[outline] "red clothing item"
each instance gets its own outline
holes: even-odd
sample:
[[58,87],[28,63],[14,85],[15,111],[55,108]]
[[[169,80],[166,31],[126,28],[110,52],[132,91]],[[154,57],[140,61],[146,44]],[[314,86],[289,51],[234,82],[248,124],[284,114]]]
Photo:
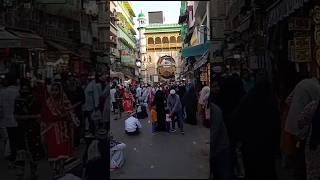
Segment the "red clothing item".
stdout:
[[124,95],[124,99],[123,103],[124,111],[127,112],[133,112],[133,103],[132,98],[133,98],[131,93],[129,93],[125,92]]
[[55,114],[53,110],[52,112],[52,107],[50,107],[50,102],[49,104],[47,99],[47,103],[44,104],[42,111],[42,120],[45,125],[45,135],[47,144],[48,152],[48,157],[50,158],[69,157],[73,155],[73,128],[74,130],[72,123],[73,123],[68,116],[68,115],[63,117],[62,114],[68,114],[66,110],[63,109],[63,107],[59,107],[59,113]]

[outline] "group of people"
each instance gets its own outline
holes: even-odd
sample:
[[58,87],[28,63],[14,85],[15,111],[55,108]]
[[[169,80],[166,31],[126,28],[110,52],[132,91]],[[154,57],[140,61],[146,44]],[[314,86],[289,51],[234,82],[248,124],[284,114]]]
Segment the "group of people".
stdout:
[[65,73],[57,74],[52,78],[42,79],[29,76],[18,78],[14,74],[8,73],[1,79],[0,98],[0,119],[1,135],[9,149],[7,158],[16,172],[17,179],[23,179],[26,172],[26,163],[30,163],[31,178],[37,178],[37,174],[38,164],[41,159],[47,158],[53,173],[54,178],[56,179],[65,175],[65,163],[72,158],[74,158],[76,148],[80,146],[82,140],[88,137],[95,137],[96,133],[99,129],[107,129],[109,112],[108,113],[109,105],[107,99],[109,94],[108,81],[108,76],[98,73],[89,76],[86,74],[78,75],[71,73]]
[[[196,126],[198,122],[197,114],[199,114],[203,124],[205,127],[210,128],[210,109],[209,104],[210,86],[203,86],[200,92],[196,92],[195,87],[191,83],[187,84],[184,82],[161,83],[152,85],[148,84],[124,85],[117,85],[114,81],[111,85],[110,95],[114,113],[119,114],[116,112],[136,113],[136,119],[143,119],[149,116],[146,110],[149,110],[152,123],[152,132],[156,133],[161,131],[172,132],[176,132],[176,124],[177,122],[181,133],[184,134],[183,124],[188,123]],[[139,123],[133,120],[133,116],[128,122],[126,131],[130,133],[137,134],[135,131],[139,131]],[[198,104],[198,108],[194,105]],[[133,129],[133,126],[138,127]],[[144,114],[146,115],[139,115]]]
[[237,73],[216,73],[212,85],[212,96],[210,96],[212,121],[211,128],[211,143],[210,166],[211,178],[219,180],[230,180],[236,178],[243,178],[249,180],[274,180],[278,179],[277,162],[282,156],[282,163],[291,159],[297,177],[304,180],[316,180],[320,179],[320,146],[319,135],[320,129],[318,116],[320,113],[319,103],[320,97],[320,81],[316,78],[311,78],[305,79],[298,83],[285,102],[281,103],[268,73],[262,70],[254,74],[247,70],[243,70],[239,76]]

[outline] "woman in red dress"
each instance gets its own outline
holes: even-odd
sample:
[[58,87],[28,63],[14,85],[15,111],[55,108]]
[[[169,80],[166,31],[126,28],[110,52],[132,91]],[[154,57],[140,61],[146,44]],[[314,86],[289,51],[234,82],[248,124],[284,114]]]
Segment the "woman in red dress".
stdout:
[[124,110],[124,112],[131,113],[133,112],[133,96],[130,91],[126,89],[123,96],[124,98],[123,104]]
[[73,109],[71,104],[64,93],[62,87],[60,83],[56,83],[51,86],[50,91],[43,106],[42,115],[42,121],[44,129],[42,133],[45,137],[45,141],[47,144],[47,151],[50,165],[53,171],[55,179],[60,177],[64,175],[64,163],[66,159],[72,157],[73,153],[73,134],[74,124],[77,125],[79,124],[78,120],[75,115],[72,111]]

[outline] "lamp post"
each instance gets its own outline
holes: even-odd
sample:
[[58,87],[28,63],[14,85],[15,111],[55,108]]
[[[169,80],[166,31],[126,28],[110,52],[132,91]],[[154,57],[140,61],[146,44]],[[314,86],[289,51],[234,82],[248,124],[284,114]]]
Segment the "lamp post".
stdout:
[[138,68],[138,81],[140,85],[140,72],[142,63],[140,59],[136,59],[136,65]]

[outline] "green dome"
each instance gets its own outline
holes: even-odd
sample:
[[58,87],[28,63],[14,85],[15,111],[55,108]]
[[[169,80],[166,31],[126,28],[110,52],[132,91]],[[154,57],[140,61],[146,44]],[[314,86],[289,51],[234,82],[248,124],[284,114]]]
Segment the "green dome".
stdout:
[[145,17],[144,13],[141,11],[141,13],[139,13],[138,17],[140,18],[141,17]]

